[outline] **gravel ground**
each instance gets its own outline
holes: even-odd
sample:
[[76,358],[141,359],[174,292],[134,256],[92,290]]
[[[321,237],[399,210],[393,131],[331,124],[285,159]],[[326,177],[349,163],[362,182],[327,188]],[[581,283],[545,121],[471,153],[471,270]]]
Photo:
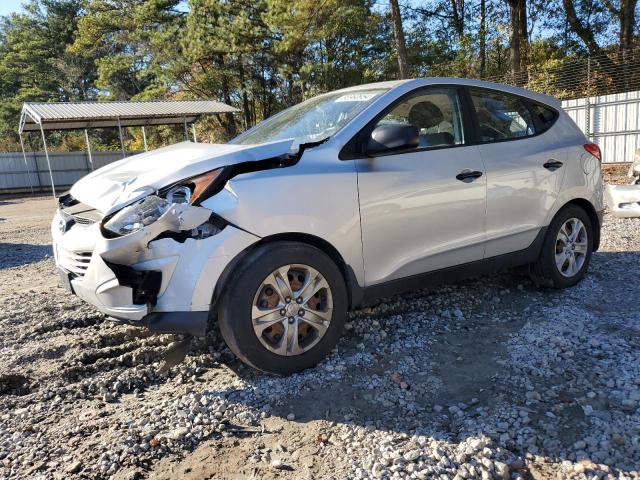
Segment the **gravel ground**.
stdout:
[[538,290],[519,272],[508,272],[390,299],[351,314],[343,337],[333,355],[316,368],[285,378],[262,375],[240,364],[215,334],[194,344],[185,362],[160,375],[161,354],[176,337],[145,335],[144,331],[114,324],[57,286],[48,228],[54,204],[48,197],[0,200],[0,478],[217,478],[432,478],[451,479],[640,478],[640,314],[638,308],[638,273],[640,269],[640,219],[618,220],[606,215],[601,250],[594,255],[589,275],[578,286],[561,292]]

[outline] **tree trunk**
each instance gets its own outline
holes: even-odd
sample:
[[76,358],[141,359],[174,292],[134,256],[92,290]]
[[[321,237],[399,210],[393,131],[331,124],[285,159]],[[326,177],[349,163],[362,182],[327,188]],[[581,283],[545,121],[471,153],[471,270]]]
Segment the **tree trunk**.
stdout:
[[519,85],[527,83],[526,70],[528,63],[528,39],[527,16],[527,7],[526,0],[507,0],[510,11],[510,21],[511,31],[510,44],[511,70],[515,83]]
[[618,61],[622,68],[620,76],[625,89],[630,89],[630,80],[632,76],[631,71],[632,49],[633,45],[635,18],[635,8],[638,0],[620,0],[619,20],[620,22],[620,40]]
[[619,42],[618,49],[620,60],[623,62],[627,52],[632,48],[633,40],[633,33],[635,22],[635,8],[637,4],[637,0],[620,0],[620,7],[618,8],[613,4],[611,0],[603,0],[604,3],[611,15],[619,21]]
[[406,48],[404,32],[402,24],[402,20],[398,0],[390,0],[391,11],[391,15],[394,27],[394,32],[399,70],[399,79],[405,79],[409,77],[409,73],[408,58]]
[[455,31],[460,39],[462,39],[464,35],[464,0],[450,0],[452,11],[452,23]]
[[480,17],[479,38],[480,60],[480,78],[484,79],[486,75],[486,0],[480,0]]
[[250,111],[245,78],[244,67],[241,57],[239,68],[239,75],[241,87],[242,95],[243,114],[244,120],[244,128],[247,129],[253,125]]
[[262,110],[262,120],[268,118],[269,114],[268,106],[267,101],[268,96],[265,75],[265,68],[264,63],[261,66],[260,84],[261,88]]
[[[227,137],[228,140],[230,140],[236,136],[237,132],[235,121],[232,113],[225,113],[224,116],[224,122],[223,122]],[[221,87],[223,100],[227,105],[231,105],[231,98],[228,78],[225,73],[222,78],[222,83]]]
[[[593,61],[600,71],[608,75],[612,75],[613,82],[617,91],[624,89],[622,76],[617,74],[618,70],[613,60],[608,57],[606,53],[595,40],[595,36],[592,28],[588,25],[583,24],[576,12],[575,7],[574,0],[563,0],[563,5],[566,12],[568,24],[570,28],[583,42],[592,56]],[[629,0],[635,3],[638,0]]]
[[584,43],[591,55],[598,55],[604,53],[596,41],[592,29],[582,24],[582,23],[578,17],[576,12],[573,0],[563,0],[563,6],[566,12],[568,22],[571,29]]
[[620,23],[620,46],[619,46],[624,62],[633,45],[635,18],[635,8],[637,4],[637,0],[620,0],[620,7],[619,15]]
[[527,9],[527,0],[521,0],[518,2],[520,6],[518,10],[518,28],[520,40],[520,68],[522,72],[527,72],[528,65],[529,43],[529,39]]
[[294,94],[294,90],[293,77],[291,73],[286,74],[287,95],[288,101],[289,106],[293,106],[296,102]]

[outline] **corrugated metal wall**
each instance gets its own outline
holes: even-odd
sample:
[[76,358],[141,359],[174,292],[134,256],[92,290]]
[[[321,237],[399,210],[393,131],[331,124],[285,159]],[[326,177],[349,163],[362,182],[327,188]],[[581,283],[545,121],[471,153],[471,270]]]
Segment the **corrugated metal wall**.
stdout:
[[590,140],[598,144],[602,151],[604,163],[625,162],[633,161],[636,149],[640,147],[640,91],[622,93],[603,96],[599,96],[563,101],[562,106]]
[[[0,192],[19,191],[33,187],[35,191],[50,190],[51,182],[45,154],[41,152],[27,153],[27,160],[26,164],[21,152],[13,153],[0,153]],[[50,153],[51,164],[54,182],[57,188],[68,187],[92,170],[88,155],[84,152],[66,152],[64,153]],[[115,151],[113,152],[92,152],[94,170],[122,158],[121,152]],[[138,152],[130,152],[130,155]]]

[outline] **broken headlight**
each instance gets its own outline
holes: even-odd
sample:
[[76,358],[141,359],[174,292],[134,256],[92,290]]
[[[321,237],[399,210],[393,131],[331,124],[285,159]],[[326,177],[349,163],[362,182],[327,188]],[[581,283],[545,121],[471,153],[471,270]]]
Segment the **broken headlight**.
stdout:
[[159,195],[171,203],[175,203],[180,204],[185,203],[194,205],[198,205],[202,201],[211,196],[216,187],[216,182],[222,171],[221,167],[184,180],[160,190]]
[[122,209],[104,224],[104,228],[119,235],[126,235],[137,231],[157,221],[170,207],[171,203],[164,199],[154,195],[150,195],[139,201],[129,206]]
[[171,188],[166,194],[165,197],[168,202],[172,204],[174,203],[179,204],[186,204],[190,203],[192,193],[191,189],[187,186],[183,185],[179,185]]

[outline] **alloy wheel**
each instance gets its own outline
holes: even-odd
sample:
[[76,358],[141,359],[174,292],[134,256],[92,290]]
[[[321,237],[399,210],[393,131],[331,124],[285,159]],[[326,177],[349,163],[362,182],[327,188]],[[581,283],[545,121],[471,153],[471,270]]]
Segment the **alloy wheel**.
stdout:
[[580,271],[586,259],[588,248],[588,237],[587,230],[583,222],[577,218],[571,218],[564,222],[557,235],[555,246],[555,260],[557,268],[561,275],[568,278],[572,277]]
[[319,342],[326,333],[332,318],[333,302],[331,289],[325,278],[315,268],[301,264],[290,264],[276,269],[262,281],[254,297],[252,307],[252,323],[255,334],[263,346],[273,353],[284,356],[299,355],[309,350]]

